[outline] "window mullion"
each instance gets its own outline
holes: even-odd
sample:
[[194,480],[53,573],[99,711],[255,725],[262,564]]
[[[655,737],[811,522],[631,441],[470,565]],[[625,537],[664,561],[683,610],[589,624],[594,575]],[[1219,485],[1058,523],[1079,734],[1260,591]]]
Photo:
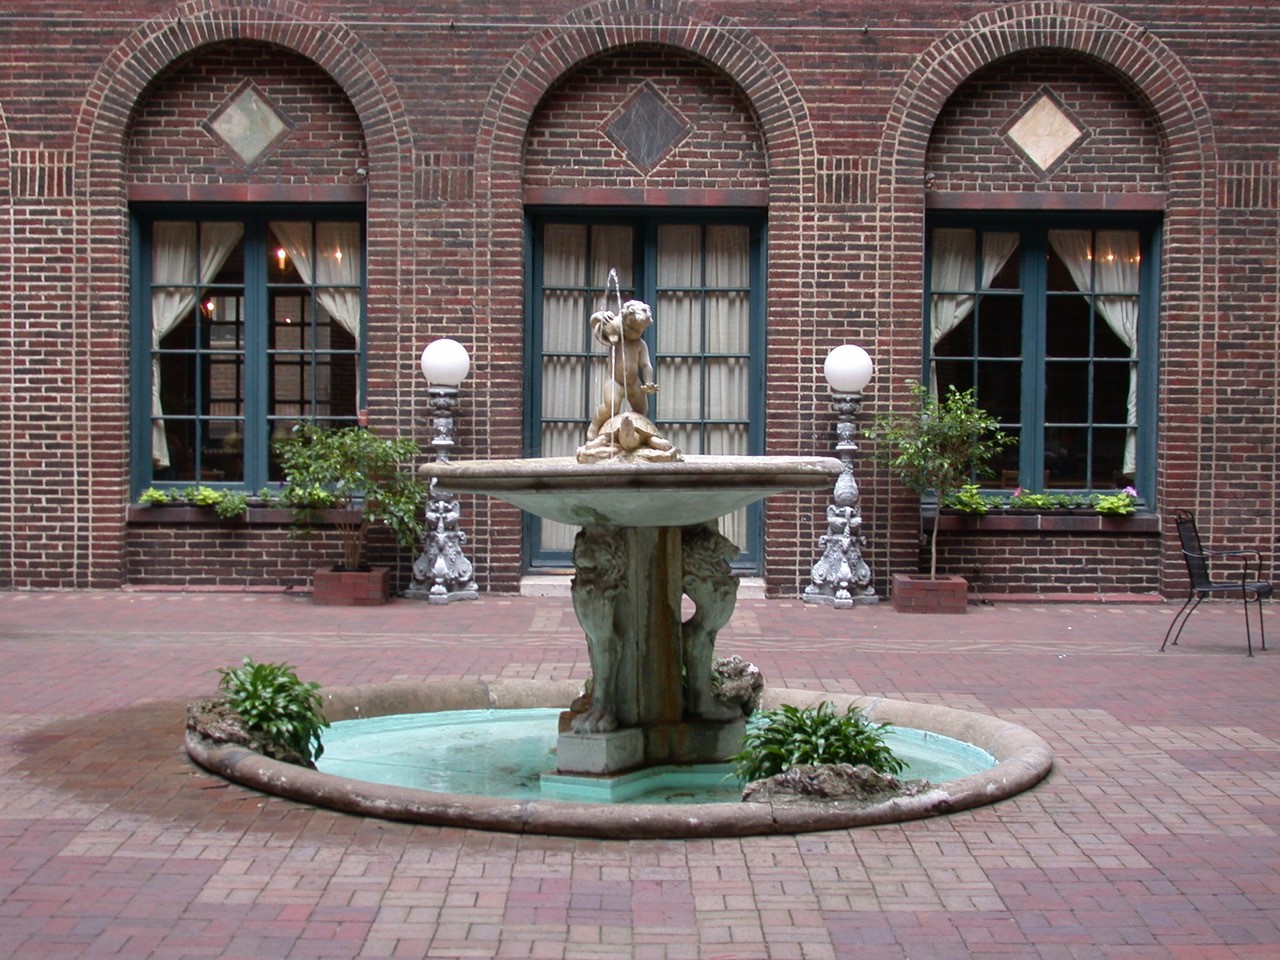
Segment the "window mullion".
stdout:
[[1044,464],[1047,298],[1047,235],[1043,229],[1023,233],[1023,335],[1022,348],[1023,362],[1021,394],[1022,404],[1019,469],[1024,486],[1039,491],[1044,485]]
[[265,222],[255,219],[245,221],[244,272],[245,429],[244,456],[245,481],[252,488],[259,488],[267,482],[271,435],[274,424],[268,420],[269,406],[269,366],[268,357],[269,303],[266,270],[267,255]]

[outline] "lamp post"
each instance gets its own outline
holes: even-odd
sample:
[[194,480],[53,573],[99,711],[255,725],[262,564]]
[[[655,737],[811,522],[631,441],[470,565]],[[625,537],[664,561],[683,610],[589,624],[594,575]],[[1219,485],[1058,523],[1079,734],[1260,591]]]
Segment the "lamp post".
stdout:
[[857,450],[854,418],[861,408],[862,392],[872,377],[874,366],[866,351],[856,345],[845,344],[832,349],[824,362],[824,375],[832,391],[832,408],[837,417],[835,452],[844,465],[834,487],[833,503],[826,510],[827,532],[818,540],[822,554],[811,570],[811,583],[803,591],[804,602],[849,608],[857,604],[875,603],[879,600],[871,584],[871,571],[861,554],[867,543],[863,532],[858,488],[853,475],[853,455]]
[[[426,528],[422,553],[413,565],[413,581],[404,596],[439,604],[479,597],[471,565],[462,548],[467,535],[458,528],[461,512],[459,501],[439,492],[434,478],[426,507]],[[421,354],[421,369],[428,382],[429,403],[433,412],[433,434],[430,444],[434,450],[436,462],[447,462],[453,444],[453,413],[458,405],[459,386],[470,370],[470,358],[465,348],[455,340],[443,338],[429,343]]]

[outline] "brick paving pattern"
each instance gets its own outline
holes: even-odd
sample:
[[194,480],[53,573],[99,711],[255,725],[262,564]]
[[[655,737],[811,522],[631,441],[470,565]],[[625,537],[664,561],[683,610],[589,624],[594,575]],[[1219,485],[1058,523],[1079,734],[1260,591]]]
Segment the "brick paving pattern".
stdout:
[[1173,605],[998,605],[973,608],[966,617],[899,616],[886,606],[842,612],[789,601],[742,601],[718,649],[756,662],[774,685],[874,694],[981,710],[1024,724],[1044,736],[1055,750],[1056,769],[1040,787],[993,807],[907,824],[793,836],[687,841],[608,842],[404,825],[316,810],[222,782],[189,764],[181,744],[184,703],[213,691],[216,669],[252,657],[295,663],[304,678],[335,684],[446,677],[584,678],[588,656],[567,599],[490,598],[442,607],[402,600],[372,611],[323,608],[285,594],[0,593],[0,958],[640,958],[644,960],[1214,960],[1280,957],[1280,631],[1268,652],[1246,660],[1238,605],[1206,604],[1192,619],[1178,648],[1157,654]]

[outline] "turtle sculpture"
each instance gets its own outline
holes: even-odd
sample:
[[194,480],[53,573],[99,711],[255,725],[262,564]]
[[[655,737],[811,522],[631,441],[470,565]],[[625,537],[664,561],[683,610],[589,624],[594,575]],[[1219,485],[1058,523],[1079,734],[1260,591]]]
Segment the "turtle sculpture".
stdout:
[[633,411],[625,411],[608,418],[601,426],[595,437],[577,449],[576,460],[580,463],[594,463],[609,460],[620,460],[626,462],[671,462],[682,460],[680,452],[670,441],[661,436],[657,426],[646,417]]

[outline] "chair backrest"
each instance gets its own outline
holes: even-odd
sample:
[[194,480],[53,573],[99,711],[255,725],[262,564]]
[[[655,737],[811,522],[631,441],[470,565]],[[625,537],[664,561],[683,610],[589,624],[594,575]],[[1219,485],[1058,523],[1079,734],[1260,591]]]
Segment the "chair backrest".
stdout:
[[1180,510],[1173,514],[1184,558],[1193,589],[1210,584],[1211,580],[1207,560],[1201,542],[1193,512]]

